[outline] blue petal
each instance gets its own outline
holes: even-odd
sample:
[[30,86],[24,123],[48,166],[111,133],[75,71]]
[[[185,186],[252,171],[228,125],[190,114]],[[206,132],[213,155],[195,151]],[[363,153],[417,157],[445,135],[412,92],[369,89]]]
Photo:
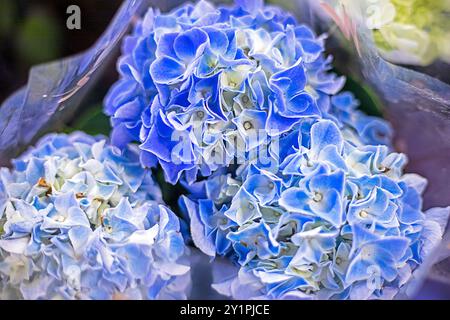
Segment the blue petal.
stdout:
[[308,212],[309,207],[308,203],[310,199],[309,195],[299,188],[289,188],[281,194],[279,204],[287,210],[291,212],[303,213]]
[[289,68],[279,72],[273,75],[270,79],[271,84],[277,87],[277,89],[288,97],[292,97],[297,95],[301,93],[304,89],[306,84],[306,78],[305,69],[300,59],[296,64]]
[[174,50],[178,57],[180,59],[184,62],[187,63],[191,62],[197,55],[197,54],[201,54],[201,50],[204,49],[204,45],[207,41],[208,37],[206,33],[200,29],[194,28],[178,35],[174,42]]
[[213,28],[205,28],[205,30],[208,34],[211,49],[214,53],[221,54],[225,53],[228,48],[229,44],[229,41],[227,35],[223,31]]
[[180,63],[174,59],[169,57],[163,57],[157,59],[151,64],[150,69],[150,73],[154,82],[162,84],[170,84],[182,78],[185,70],[185,67]]
[[311,150],[314,154],[318,154],[328,145],[333,145],[337,147],[339,152],[341,150],[343,141],[339,128],[332,121],[326,120],[321,120],[313,125],[311,129]]
[[174,50],[174,44],[175,40],[178,36],[178,33],[172,32],[174,33],[164,33],[160,38],[157,45],[155,54],[157,58],[170,57],[174,59],[176,59],[176,54]]
[[77,199],[76,201],[75,194],[72,192],[68,192],[70,193],[66,193],[55,196],[54,201],[55,210],[61,213],[67,213],[70,208],[78,206]]
[[216,252],[215,245],[210,238],[206,237],[205,225],[202,222],[199,216],[198,207],[195,203],[184,196],[182,196],[180,201],[184,203],[184,206],[187,210],[189,215],[190,221],[190,225],[191,235],[195,245],[198,248],[204,253],[209,256],[214,257]]

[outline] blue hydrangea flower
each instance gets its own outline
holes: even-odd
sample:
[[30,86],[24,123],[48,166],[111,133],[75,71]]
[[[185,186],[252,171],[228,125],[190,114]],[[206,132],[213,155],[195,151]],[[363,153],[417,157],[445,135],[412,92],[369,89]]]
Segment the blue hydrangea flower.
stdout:
[[[205,254],[226,256],[241,268],[234,277],[219,278],[214,286],[222,293],[236,298],[367,299],[392,299],[412,276],[414,271],[440,241],[450,212],[450,208],[434,208],[423,213],[421,195],[427,181],[416,175],[403,173],[406,156],[390,152],[386,146],[363,145],[357,134],[345,139],[343,133],[351,127],[341,130],[335,122],[325,119],[304,120],[306,129],[295,132],[299,145],[291,149],[284,158],[283,164],[275,173],[262,170],[253,165],[242,175],[233,179],[218,179],[214,176],[198,183],[197,193],[181,200],[183,207],[191,217],[191,230],[194,241],[199,248],[209,247]],[[208,198],[216,200],[208,212],[221,213],[220,225],[226,225],[227,250],[217,250],[217,234],[208,232],[218,226],[203,224],[192,228],[192,218],[198,211],[198,203]],[[236,288],[242,288],[251,277],[252,296],[243,297]],[[281,142],[281,149],[289,148],[293,144]],[[227,197],[213,197],[219,192],[227,192]],[[204,221],[208,218],[203,211]]]
[[[112,143],[121,147],[132,141],[140,143],[141,161],[146,166],[161,165],[169,182],[176,183],[180,178],[191,184],[199,175],[207,177],[215,171],[236,162],[242,164],[250,161],[259,150],[265,150],[272,139],[289,131],[304,118],[320,117],[330,106],[330,94],[335,94],[343,86],[343,79],[329,72],[331,60],[322,56],[324,38],[317,38],[309,28],[297,24],[292,16],[275,7],[264,7],[260,1],[238,1],[234,6],[217,8],[204,0],[194,5],[185,5],[167,14],[161,14],[150,9],[143,20],[139,22],[133,34],[125,40],[118,65],[120,80],[113,86],[105,100],[105,112],[110,115],[113,128]],[[361,124],[359,130],[370,130]]]
[[0,172],[0,216],[1,220],[0,245],[0,291],[3,298],[18,299],[148,299],[185,298],[190,279],[188,262],[183,261],[186,250],[180,231],[179,221],[175,214],[161,204],[161,192],[153,180],[150,171],[141,167],[137,148],[129,147],[120,152],[106,143],[101,137],[96,138],[80,133],[68,135],[49,135],[15,161],[13,170],[2,168]]

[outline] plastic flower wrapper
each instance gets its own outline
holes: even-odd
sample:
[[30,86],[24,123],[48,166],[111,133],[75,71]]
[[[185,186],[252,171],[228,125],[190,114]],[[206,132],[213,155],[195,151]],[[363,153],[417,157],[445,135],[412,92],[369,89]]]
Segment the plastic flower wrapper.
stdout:
[[202,0],[195,5],[185,5],[165,15],[149,11],[123,46],[123,54],[118,64],[121,77],[105,100],[105,111],[111,116],[113,128],[112,142],[119,147],[133,141],[140,142],[141,162],[146,166],[161,165],[169,182],[181,182],[191,193],[180,199],[180,206],[190,221],[191,235],[195,245],[210,257],[223,256],[238,266],[238,276],[214,285],[221,293],[236,298],[392,298],[406,285],[412,274],[439,242],[448,216],[448,209],[434,209],[433,214],[423,215],[421,195],[427,182],[417,175],[403,175],[406,156],[391,151],[391,126],[379,118],[367,116],[357,109],[358,103],[350,93],[339,93],[345,80],[330,72],[332,59],[323,55],[324,37],[318,37],[306,26],[297,24],[291,15],[275,7],[265,6],[259,1],[239,1],[232,7],[216,7]]
[[55,134],[45,136],[36,145],[14,161],[14,169],[2,168],[0,172],[0,257],[0,293],[3,299],[184,299],[188,293],[190,282],[189,262],[185,261],[187,252],[180,230],[179,220],[171,210],[161,204],[161,191],[153,180],[149,171],[141,167],[136,148],[131,146],[120,151],[112,147],[102,138],[77,132],[69,135]]

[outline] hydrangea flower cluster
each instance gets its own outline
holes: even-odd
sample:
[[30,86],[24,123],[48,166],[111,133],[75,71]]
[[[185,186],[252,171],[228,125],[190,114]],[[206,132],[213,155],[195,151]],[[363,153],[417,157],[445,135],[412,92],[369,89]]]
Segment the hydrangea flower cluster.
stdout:
[[189,214],[193,240],[202,251],[211,256],[227,256],[242,268],[237,276],[217,280],[215,287],[220,292],[238,299],[261,298],[279,299],[290,298],[313,299],[392,299],[410,279],[413,272],[440,241],[449,215],[449,208],[433,208],[423,214],[421,195],[426,185],[426,180],[414,174],[402,174],[406,159],[402,154],[390,153],[385,145],[358,145],[344,138],[337,124],[329,120],[303,120],[304,128],[291,134],[298,144],[291,139],[282,142],[282,148],[288,150],[278,172],[270,172],[253,165],[242,176],[216,175],[199,183],[195,197],[181,199],[182,208]]
[[161,204],[161,192],[151,177],[151,173],[140,166],[138,150],[131,146],[121,151],[108,145],[100,136],[96,138],[80,133],[75,133],[68,135],[47,135],[39,143],[14,162],[14,169],[2,168],[0,172],[0,293],[2,298],[47,299],[147,299],[186,298],[186,292],[190,284],[189,264],[182,260],[186,250],[180,231],[179,221],[175,214]]
[[150,9],[143,20],[138,24],[133,35],[127,38],[123,46],[123,54],[118,64],[121,79],[113,86],[105,100],[105,110],[112,120],[112,143],[120,147],[132,141],[140,142],[142,164],[152,167],[157,161],[164,170],[168,182],[175,183],[182,177],[191,183],[200,175],[208,176],[213,172],[234,162],[247,163],[266,149],[271,139],[287,132],[305,117],[320,117],[329,107],[328,95],[336,93],[343,86],[343,80],[328,72],[331,60],[322,57],[323,39],[315,37],[309,28],[295,24],[294,18],[277,8],[265,7],[258,1],[240,1],[236,6],[216,8],[204,0],[194,5],[186,5],[166,15],[159,14]]
[[236,298],[337,298],[344,299],[393,298],[441,238],[448,215],[448,209],[435,208],[423,214],[421,196],[427,181],[416,175],[403,174],[406,156],[391,151],[391,128],[385,121],[364,114],[357,109],[358,103],[350,93],[340,93],[345,80],[331,72],[331,58],[324,55],[324,37],[318,37],[306,26],[297,24],[294,18],[280,9],[263,5],[261,1],[242,0],[230,7],[216,7],[205,1],[183,6],[168,14],[163,15],[150,10],[123,45],[123,54],[118,65],[121,77],[108,94],[104,106],[113,126],[112,143],[120,147],[132,141],[138,141],[142,165],[150,167],[160,164],[169,183],[181,182],[191,194],[180,199],[180,206],[190,223],[191,236],[196,246],[209,256],[225,256],[241,268],[238,276],[214,285],[222,292]]
[[386,58],[394,62],[425,66],[433,63],[438,58],[450,64],[450,46],[448,41],[450,29],[450,23],[448,16],[450,9],[450,0],[431,1],[419,0],[404,1],[398,0],[384,0],[377,3],[373,3],[382,14],[378,16],[375,13],[370,19],[374,20],[375,24],[370,27],[374,30],[374,37],[376,44]]

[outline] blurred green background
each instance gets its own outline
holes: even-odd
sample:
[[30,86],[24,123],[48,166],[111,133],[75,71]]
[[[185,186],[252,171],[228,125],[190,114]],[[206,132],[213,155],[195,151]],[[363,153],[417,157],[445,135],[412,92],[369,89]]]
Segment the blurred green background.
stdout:
[[[90,47],[105,29],[123,0],[0,0],[0,101],[2,101],[13,92],[23,86],[27,81],[29,69],[34,65],[47,62],[78,53]],[[70,16],[66,12],[69,5],[78,5],[81,10],[81,30],[69,30],[66,26],[66,19]],[[97,97],[90,97],[89,100],[99,102],[110,85],[117,77],[114,68],[110,68],[104,78],[96,92]]]

